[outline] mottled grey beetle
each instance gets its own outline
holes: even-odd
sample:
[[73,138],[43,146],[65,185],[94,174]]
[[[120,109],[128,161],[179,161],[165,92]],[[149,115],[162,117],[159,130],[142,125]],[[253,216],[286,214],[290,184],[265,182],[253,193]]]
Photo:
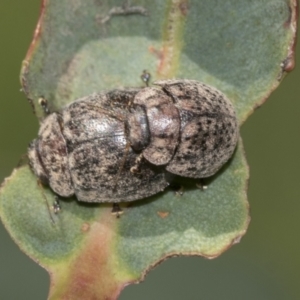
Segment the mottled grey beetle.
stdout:
[[219,91],[200,82],[189,80],[165,80],[154,83],[159,87],[151,87],[113,90],[105,93],[93,94],[75,101],[59,112],[48,115],[41,124],[38,137],[29,146],[29,159],[32,170],[42,182],[49,185],[55,193],[63,197],[68,197],[75,194],[78,200],[88,202],[126,202],[141,199],[155,194],[166,189],[174,175],[193,178],[204,178],[215,174],[233,154],[238,138],[238,125],[234,109],[230,101]]

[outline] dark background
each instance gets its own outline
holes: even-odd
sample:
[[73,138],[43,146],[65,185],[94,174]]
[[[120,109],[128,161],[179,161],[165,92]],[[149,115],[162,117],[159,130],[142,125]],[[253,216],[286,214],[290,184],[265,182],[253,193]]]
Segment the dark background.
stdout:
[[[241,242],[215,260],[207,260],[195,257],[171,258],[150,272],[143,283],[125,288],[120,299],[207,299],[211,300],[228,299],[261,299],[265,300],[300,299],[300,156],[300,67],[289,75],[263,106],[254,113],[241,128],[251,173],[250,185],[248,194],[251,207],[252,220],[248,232]],[[10,173],[26,150],[28,143],[36,136],[38,124],[24,95],[20,91],[19,75],[21,63],[29,46],[39,13],[40,0],[1,0],[0,5],[0,143],[0,182]],[[18,249],[0,223],[0,299],[46,299],[48,291],[48,274]],[[300,46],[297,53],[300,59]]]

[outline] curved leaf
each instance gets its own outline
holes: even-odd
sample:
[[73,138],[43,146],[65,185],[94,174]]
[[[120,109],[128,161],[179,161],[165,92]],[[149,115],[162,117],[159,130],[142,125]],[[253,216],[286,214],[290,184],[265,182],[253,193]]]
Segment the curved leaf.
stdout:
[[71,299],[102,299],[116,295],[128,282],[139,281],[150,267],[167,257],[180,254],[189,255],[199,255],[211,258],[218,256],[232,244],[237,242],[245,232],[249,221],[247,200],[245,191],[248,177],[248,171],[241,144],[237,150],[234,159],[216,176],[212,178],[206,191],[195,189],[195,182],[189,182],[185,184],[186,191],[179,198],[172,190],[151,198],[135,202],[124,208],[124,213],[120,219],[111,214],[111,205],[78,204],[77,200],[61,201],[62,212],[54,216],[55,224],[51,222],[45,196],[51,204],[55,199],[50,191],[37,188],[36,178],[26,165],[14,172],[5,182],[0,195],[1,216],[5,226],[22,249],[50,272],[52,280],[50,299],[65,299],[66,295]]
[[[23,89],[40,119],[44,116],[38,100],[41,96],[47,99],[52,110],[58,110],[75,99],[96,92],[122,87],[143,86],[139,76],[145,68],[151,73],[153,80],[169,78],[184,78],[198,80],[214,86],[223,91],[235,105],[240,123],[262,102],[279,83],[285,72],[294,67],[294,48],[296,21],[296,0],[261,0],[242,2],[234,0],[222,1],[175,0],[153,1],[138,0],[131,4],[122,1],[44,0],[39,21],[32,44],[23,63],[21,77]],[[54,194],[49,190],[39,188],[33,175],[27,166],[20,167],[3,183],[0,194],[0,215],[6,227],[21,249],[48,270],[51,275],[50,299],[116,299],[121,289],[129,283],[141,280],[150,268],[167,257],[175,255],[199,255],[211,258],[216,257],[241,238],[246,231],[249,221],[248,205],[246,197],[248,170],[240,140],[236,153],[224,168],[208,181],[209,187],[205,192],[195,188],[195,181],[182,179],[185,189],[182,197],[176,197],[173,191],[168,191],[147,199],[134,202],[123,208],[125,214],[119,219],[111,215],[109,205],[95,205],[78,203],[77,199],[61,200],[62,212],[55,216],[46,203],[54,202]],[[51,223],[50,212],[56,223]]]

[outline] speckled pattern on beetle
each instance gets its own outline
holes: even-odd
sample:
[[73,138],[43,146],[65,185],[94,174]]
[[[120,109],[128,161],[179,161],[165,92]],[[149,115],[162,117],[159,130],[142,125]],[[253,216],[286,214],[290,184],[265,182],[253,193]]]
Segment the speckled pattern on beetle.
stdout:
[[91,95],[75,101],[59,112],[48,115],[41,124],[38,136],[30,145],[28,153],[31,169],[44,184],[48,184],[57,195],[64,197],[75,195],[79,201],[92,202],[126,202],[145,198],[164,190],[175,175],[193,178],[204,178],[214,175],[233,154],[239,135],[236,115],[232,104],[221,92],[214,88],[194,80],[166,80],[156,82],[154,87],[120,89]]

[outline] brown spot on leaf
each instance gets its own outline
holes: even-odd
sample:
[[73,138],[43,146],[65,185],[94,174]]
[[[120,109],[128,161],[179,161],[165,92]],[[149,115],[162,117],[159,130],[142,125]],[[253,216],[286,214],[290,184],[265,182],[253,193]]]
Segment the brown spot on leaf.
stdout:
[[[279,74],[277,78],[279,82],[281,80],[285,72],[290,72],[294,69],[295,65],[295,56],[296,38],[293,38],[289,46],[287,57],[282,61],[281,65],[281,69]],[[296,37],[296,32],[298,16],[298,7],[297,0],[290,4],[293,5],[294,9],[290,6],[289,9],[289,16],[287,20],[284,24],[285,29],[289,29],[289,28],[293,31],[294,31]]]
[[294,69],[295,65],[295,60],[294,51],[291,53],[290,53],[288,57],[284,60],[282,64],[283,66],[283,71],[287,72],[291,72]]
[[158,65],[158,73],[161,74],[162,74],[164,69],[166,68],[165,66],[167,62],[166,59],[167,56],[168,58],[168,52],[169,50],[167,46],[164,46],[163,49],[159,50],[155,48],[152,46],[150,46],[149,49],[150,53],[154,54],[157,58],[159,60]]
[[82,232],[86,232],[89,231],[90,227],[90,224],[85,222],[85,223],[82,224],[81,230]]
[[179,9],[183,16],[186,16],[188,12],[189,9],[188,2],[187,0],[183,0],[185,1],[181,1],[179,4]]
[[[296,36],[297,21],[298,19],[298,2],[296,1],[292,1],[289,7],[289,15],[287,20],[284,25],[286,29],[290,28],[294,31]],[[291,43],[289,47],[289,51],[287,56],[285,60],[282,63],[282,71],[289,72],[293,70],[295,66],[295,54],[296,38],[294,38]]]
[[170,212],[166,211],[157,211],[158,216],[163,219],[169,216]]
[[162,51],[157,49],[152,46],[151,45],[148,49],[150,53],[154,54],[158,59],[162,59],[163,57],[163,53]]

